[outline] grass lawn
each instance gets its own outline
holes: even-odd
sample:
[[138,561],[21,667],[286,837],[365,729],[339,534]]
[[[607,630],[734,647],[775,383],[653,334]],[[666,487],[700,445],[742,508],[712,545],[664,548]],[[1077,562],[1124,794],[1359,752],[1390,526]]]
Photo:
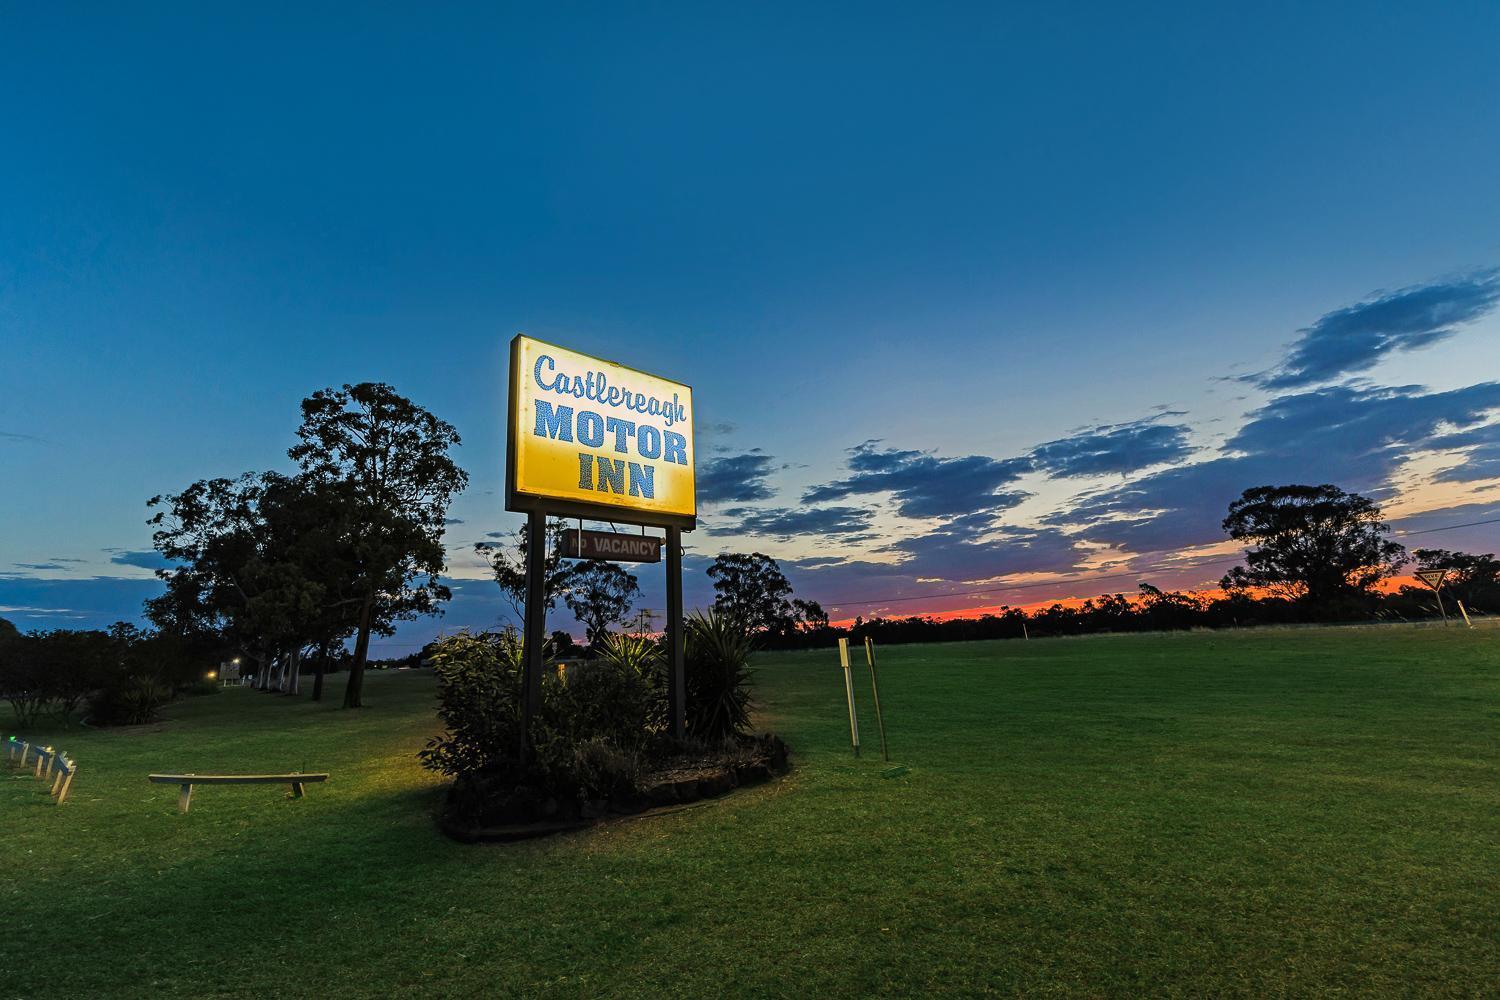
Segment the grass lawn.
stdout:
[[[883,780],[866,680],[861,690],[866,757],[850,755],[835,652],[766,655],[757,662],[762,721],[788,737],[796,768],[787,779],[676,812],[530,844],[465,846],[446,841],[432,823],[441,785],[414,756],[434,728],[431,678],[415,672],[373,675],[362,712],[298,701],[237,690],[176,703],[159,726],[47,734],[81,763],[70,803],[53,807],[37,781],[9,772],[0,781],[0,997],[239,996],[848,996],[1041,992],[1100,995],[1495,994],[1500,972],[1500,631],[1390,627],[1087,638],[895,647],[882,650],[882,691],[894,760],[911,765],[909,776]],[[150,770],[330,770],[334,778],[293,802],[277,786],[199,787],[188,816],[176,813],[177,788],[146,783]]]

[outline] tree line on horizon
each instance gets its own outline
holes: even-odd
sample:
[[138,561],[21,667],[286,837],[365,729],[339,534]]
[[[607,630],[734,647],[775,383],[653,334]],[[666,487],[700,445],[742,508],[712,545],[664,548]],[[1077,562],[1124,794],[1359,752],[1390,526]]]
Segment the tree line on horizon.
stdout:
[[1230,505],[1222,526],[1229,538],[1245,545],[1245,562],[1220,578],[1221,595],[1210,597],[1188,591],[1163,590],[1143,581],[1134,594],[1108,593],[1066,605],[1060,602],[1029,612],[1003,605],[999,613],[941,620],[926,616],[856,618],[850,625],[768,636],[769,645],[785,648],[821,645],[838,637],[871,638],[887,643],[1035,637],[1112,632],[1131,632],[1339,622],[1424,620],[1441,616],[1441,608],[1432,589],[1407,585],[1387,593],[1379,587],[1413,562],[1418,570],[1445,570],[1444,592],[1471,613],[1500,613],[1500,562],[1491,554],[1473,554],[1436,548],[1407,549],[1387,537],[1390,531],[1374,501],[1330,484],[1250,487]]
[[[24,635],[0,620],[0,691],[24,722],[47,710],[68,718],[86,706],[99,721],[148,721],[163,701],[202,682],[215,664],[238,658],[261,689],[300,695],[302,674],[312,673],[312,698],[322,699],[326,673],[347,669],[343,705],[360,708],[371,636],[392,634],[398,622],[440,613],[451,592],[439,581],[446,562],[443,534],[449,505],[469,480],[449,454],[461,441],[454,427],[380,382],[323,389],[303,400],[296,444],[287,452],[297,469],[203,480],[150,500],[153,544],[168,564],[158,572],[166,591],[145,603],[149,630],[119,622],[109,630],[58,630]],[[1471,612],[1500,610],[1500,565],[1492,556],[1433,549],[1406,550],[1392,540],[1377,503],[1332,485],[1251,487],[1232,503],[1222,525],[1228,537],[1245,545],[1245,562],[1225,575],[1216,598],[1140,584],[1135,595],[1104,594],[1078,604],[941,621],[925,616],[858,618],[849,627],[834,627],[818,602],[799,598],[776,560],[760,552],[720,554],[706,572],[714,587],[713,610],[764,648],[816,647],[840,636],[910,642],[1306,622],[1428,618],[1438,614],[1432,591],[1407,586],[1388,594],[1377,589],[1413,557],[1421,569],[1449,569],[1448,591]],[[583,627],[587,645],[596,650],[625,629],[640,588],[634,575],[612,562],[564,560],[557,542],[565,521],[551,519],[546,544],[544,597],[548,612],[561,600]],[[500,590],[520,619],[524,610],[527,528],[523,525],[508,545],[478,544]],[[582,652],[566,631],[551,637],[555,656]],[[649,622],[636,621],[634,635],[653,635]],[[430,649],[404,659],[421,664]]]

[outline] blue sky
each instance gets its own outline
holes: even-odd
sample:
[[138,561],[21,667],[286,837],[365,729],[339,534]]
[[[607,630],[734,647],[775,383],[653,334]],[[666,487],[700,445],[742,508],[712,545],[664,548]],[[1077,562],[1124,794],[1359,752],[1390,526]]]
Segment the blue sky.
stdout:
[[[198,478],[286,466],[301,397],[331,383],[384,379],[458,426],[472,485],[453,510],[451,571],[460,595],[444,620],[408,629],[387,651],[443,628],[490,624],[504,611],[469,547],[518,521],[501,510],[504,344],[519,330],[691,382],[699,410],[705,502],[688,581],[689,601],[705,599],[701,563],[719,551],[757,548],[782,558],[798,590],[854,613],[930,611],[1134,587],[1130,575],[1182,586],[1215,579],[1233,557],[1215,533],[1224,505],[1242,488],[1268,481],[1325,480],[1380,496],[1405,530],[1478,519],[1500,505],[1500,278],[1499,7],[1480,4],[1286,5],[1213,12],[1204,5],[921,5],[386,8],[8,7],[0,17],[0,613],[30,628],[129,618],[153,589],[145,499]],[[1500,548],[1491,526],[1430,536],[1448,547]],[[660,607],[659,579],[646,573],[647,605]],[[1118,582],[1057,582],[1115,572]]]

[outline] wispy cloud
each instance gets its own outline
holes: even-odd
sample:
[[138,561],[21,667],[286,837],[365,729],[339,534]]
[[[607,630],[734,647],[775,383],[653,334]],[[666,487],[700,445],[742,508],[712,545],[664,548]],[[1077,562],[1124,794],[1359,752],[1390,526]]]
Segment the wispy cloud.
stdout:
[[159,553],[154,550],[114,550],[110,557],[110,564],[135,567],[153,570],[169,568],[172,564]]
[[1142,552],[1184,547],[1223,540],[1221,522],[1230,501],[1248,487],[1273,483],[1334,483],[1349,489],[1370,492],[1388,488],[1394,473],[1411,454],[1432,449],[1450,427],[1467,427],[1500,409],[1500,383],[1489,382],[1444,392],[1428,392],[1418,386],[1386,387],[1333,386],[1272,399],[1252,415],[1215,458],[1150,474],[1125,485],[1094,492],[1047,519],[1051,524],[1081,529],[1081,537]]
[[1032,467],[1029,459],[996,459],[980,455],[946,458],[924,452],[880,448],[874,439],[849,449],[847,466],[852,476],[812,488],[802,498],[805,503],[819,503],[856,495],[893,494],[899,514],[913,518],[947,517],[983,511],[995,511],[1017,506],[1030,495],[1021,491],[1000,492],[1000,487],[1013,482]]
[[[815,535],[862,536],[869,527],[872,515],[870,511],[857,507],[837,506],[824,508],[784,508],[768,509],[732,508],[723,513],[738,519],[735,523],[710,526],[706,530],[709,535],[748,535],[786,539],[796,536]],[[854,537],[844,537],[844,542],[852,541]]]
[[1435,477],[1436,481],[1465,483],[1500,477],[1500,423],[1494,423],[1463,432],[1442,437],[1431,442],[1430,446],[1437,450],[1461,450],[1465,453],[1461,462],[1442,471]]
[[0,576],[0,611],[20,627],[28,629],[66,627],[104,628],[118,620],[139,620],[144,600],[162,593],[162,583],[152,579],[129,579],[114,577],[96,577],[81,579],[48,579],[20,576]]
[[1064,572],[1076,567],[1082,554],[1075,540],[1056,528],[1037,529],[995,528],[987,514],[961,517],[920,535],[892,543],[886,550],[901,554],[900,570],[916,578],[967,581],[991,580],[1003,576],[1043,571]]
[[774,459],[757,448],[744,453],[713,458],[701,464],[697,474],[696,483],[698,500],[707,504],[732,502],[741,503],[770,499],[776,493],[767,481],[774,468]]
[[1275,370],[1248,378],[1269,389],[1300,388],[1370,369],[1391,352],[1417,350],[1452,336],[1460,326],[1485,316],[1500,303],[1500,269],[1487,269],[1458,278],[1400,289],[1326,314],[1301,332],[1281,364]]
[[1193,452],[1188,440],[1190,429],[1186,425],[1160,423],[1165,416],[1182,416],[1181,411],[1169,411],[1154,417],[1126,423],[1095,427],[1064,438],[1044,443],[1031,451],[1029,457],[1037,469],[1056,477],[1076,477],[1135,472],[1152,466],[1181,460]]

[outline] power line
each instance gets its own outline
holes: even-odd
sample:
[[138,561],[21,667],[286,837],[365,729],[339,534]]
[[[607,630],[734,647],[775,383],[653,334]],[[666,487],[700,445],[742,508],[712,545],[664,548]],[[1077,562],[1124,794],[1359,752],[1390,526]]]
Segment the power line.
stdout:
[[1404,537],[1451,530],[1469,527],[1500,523],[1500,518],[1484,520],[1460,524],[1443,526],[1415,531],[1399,531],[1395,533]]

